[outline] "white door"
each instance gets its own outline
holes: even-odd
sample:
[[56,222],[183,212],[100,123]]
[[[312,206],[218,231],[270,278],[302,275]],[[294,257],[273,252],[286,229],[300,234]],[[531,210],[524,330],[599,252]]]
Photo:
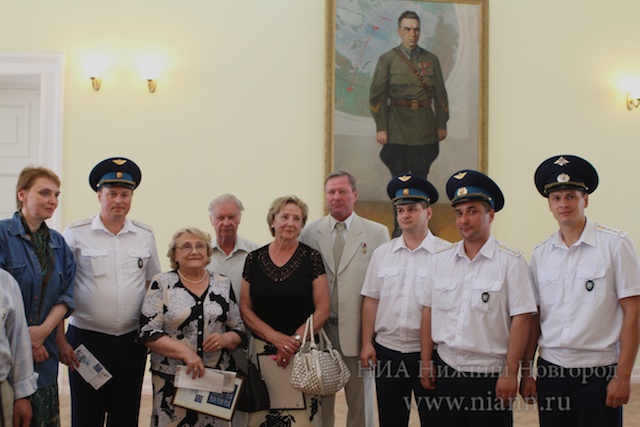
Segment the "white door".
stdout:
[[49,159],[42,159],[39,139],[40,127],[40,89],[26,88],[7,89],[8,85],[6,81],[0,86],[0,195],[0,219],[8,218],[16,211],[15,188],[19,172],[27,165],[46,165]]
[[[15,188],[18,174],[26,165],[45,166],[62,177],[62,104],[64,61],[64,54],[0,54],[0,218],[10,217],[16,209]],[[52,218],[46,222],[50,227],[60,230],[60,205]]]

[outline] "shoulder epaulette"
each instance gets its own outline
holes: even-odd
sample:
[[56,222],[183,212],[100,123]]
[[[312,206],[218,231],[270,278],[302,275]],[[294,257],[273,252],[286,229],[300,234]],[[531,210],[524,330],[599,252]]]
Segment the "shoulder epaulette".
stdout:
[[599,224],[596,224],[596,230],[615,235],[619,237],[626,237],[627,233],[623,231],[613,228]]
[[522,252],[516,249],[510,247],[500,242],[498,242],[497,247],[501,251],[513,256],[516,257],[522,256]]
[[74,228],[92,223],[93,218],[91,217],[81,220],[77,221],[76,221],[72,223],[67,226],[69,228]]
[[447,244],[446,245],[436,249],[435,253],[438,254],[449,250],[454,248],[455,246],[455,244],[454,244],[442,239],[438,239],[441,240],[443,244]]
[[556,234],[557,233],[553,233],[542,241],[536,244],[534,249],[544,244],[554,237]]
[[434,236],[435,240],[435,243],[439,246],[444,247],[442,248],[447,249],[454,246],[454,244],[448,241],[437,236]]
[[153,228],[150,226],[141,222],[135,220],[131,220],[132,223],[136,226],[144,229],[150,232],[153,232]]

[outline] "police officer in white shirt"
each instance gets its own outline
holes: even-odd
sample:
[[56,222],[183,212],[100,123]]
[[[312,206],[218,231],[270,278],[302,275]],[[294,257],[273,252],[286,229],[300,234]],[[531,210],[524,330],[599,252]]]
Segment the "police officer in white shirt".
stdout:
[[546,160],[539,166],[534,175],[536,187],[542,196],[548,199],[548,206],[559,226],[559,230],[537,246],[532,255],[531,266],[539,310],[539,322],[534,323],[526,360],[532,360],[538,343],[537,384],[529,370],[525,370],[521,390],[523,397],[534,400],[537,396],[541,426],[622,426],[622,406],[628,402],[630,394],[630,378],[639,345],[640,267],[635,247],[626,233],[593,222],[585,216],[590,194],[597,188],[599,180],[595,168],[587,161],[574,155],[557,155]]
[[415,287],[422,287],[429,272],[426,266],[428,260],[437,252],[452,244],[433,235],[428,228],[428,222],[432,215],[431,204],[437,202],[438,194],[433,185],[420,176],[409,174],[394,177],[388,184],[387,192],[396,208],[397,219],[403,234],[376,248],[369,263],[361,293],[364,297],[362,307],[362,348],[360,356],[362,366],[375,370],[379,422],[381,427],[396,427],[408,425],[412,394],[418,407],[421,426],[431,425],[426,404],[423,399],[430,393],[420,385],[420,328],[421,308],[415,297]]
[[513,420],[510,403],[517,395],[517,379],[520,364],[525,352],[532,315],[537,311],[528,267],[522,255],[493,238],[490,233],[495,214],[504,207],[504,197],[497,184],[487,176],[474,170],[462,170],[451,176],[446,185],[447,194],[454,208],[456,225],[463,239],[451,248],[442,251],[430,259],[425,287],[416,293],[422,308],[421,341],[422,383],[425,388],[435,390],[435,402],[441,406],[434,405],[434,426],[512,426]]
[[[121,156],[103,160],[94,167],[89,176],[90,189],[96,191],[101,207],[100,213],[92,217],[70,224],[63,234],[76,259],[77,267],[74,294],[76,309],[70,318],[66,338],[68,342],[61,345],[60,360],[70,367],[72,427],[102,427],[106,416],[108,427],[138,426],[138,421],[142,381],[146,359],[146,348],[136,342],[140,311],[146,289],[154,275],[161,272],[153,230],[149,226],[127,218],[134,192],[141,180],[141,171],[134,162]],[[77,372],[78,360],[73,350],[82,343],[114,377],[96,391]]]

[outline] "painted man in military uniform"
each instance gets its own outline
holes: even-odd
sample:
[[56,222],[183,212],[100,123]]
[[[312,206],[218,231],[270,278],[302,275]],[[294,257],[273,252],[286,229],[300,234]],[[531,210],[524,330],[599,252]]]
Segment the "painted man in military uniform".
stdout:
[[447,137],[446,124],[449,118],[448,100],[438,56],[418,46],[420,35],[420,19],[415,12],[406,11],[399,17],[397,31],[402,41],[399,46],[385,53],[379,58],[370,88],[370,108],[376,124],[376,141],[383,146],[379,156],[394,176],[410,172],[416,175],[426,178],[432,163],[439,154],[439,142]]

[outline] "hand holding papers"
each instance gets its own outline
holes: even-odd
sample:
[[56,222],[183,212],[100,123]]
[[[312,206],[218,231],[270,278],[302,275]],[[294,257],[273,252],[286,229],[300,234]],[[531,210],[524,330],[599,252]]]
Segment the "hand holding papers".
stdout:
[[106,369],[82,343],[75,350],[76,357],[78,358],[79,364],[76,368],[76,370],[82,377],[86,381],[95,389],[97,390],[113,377]]
[[175,382],[177,390],[172,404],[228,420],[230,420],[233,415],[243,380],[236,376],[235,372],[223,371],[207,368],[203,377],[194,379],[186,373],[186,366],[179,366],[176,371]]

